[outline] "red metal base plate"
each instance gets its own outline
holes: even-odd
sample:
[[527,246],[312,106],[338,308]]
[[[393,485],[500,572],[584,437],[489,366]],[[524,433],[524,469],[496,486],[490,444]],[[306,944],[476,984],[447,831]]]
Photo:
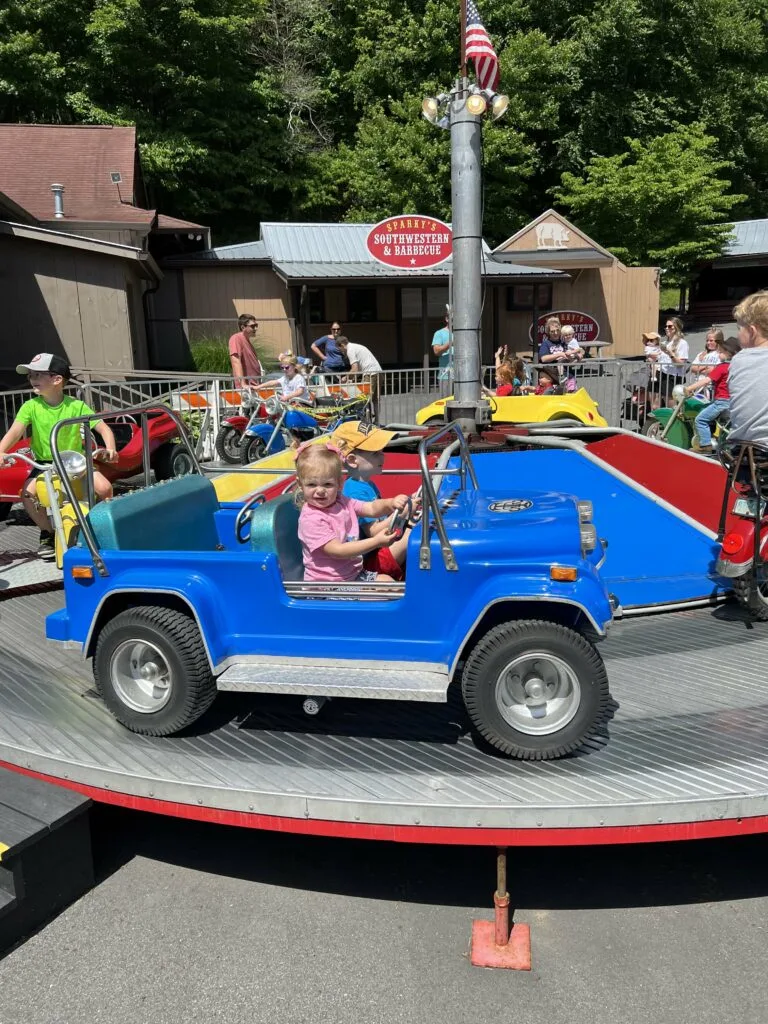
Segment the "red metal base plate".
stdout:
[[509,941],[505,946],[498,946],[495,941],[495,925],[493,921],[473,920],[470,954],[470,961],[474,967],[500,968],[531,971],[530,925],[516,923],[511,930]]

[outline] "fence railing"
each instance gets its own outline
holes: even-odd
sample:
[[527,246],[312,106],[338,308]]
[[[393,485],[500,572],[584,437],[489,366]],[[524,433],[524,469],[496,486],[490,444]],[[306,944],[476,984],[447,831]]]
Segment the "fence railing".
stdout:
[[[150,402],[166,403],[181,413],[196,442],[200,458],[215,458],[215,439],[223,418],[238,411],[241,405],[242,389],[235,387],[234,378],[207,374],[164,374],[153,371],[139,371],[75,370],[81,382],[67,388],[98,411],[118,411]],[[650,409],[672,404],[672,389],[676,384],[694,379],[688,365],[665,370],[637,360],[594,359],[567,365],[562,375],[573,378],[575,387],[585,387],[610,425],[641,430]],[[314,394],[353,397],[361,392],[371,393],[375,407],[375,419],[381,423],[414,423],[418,411],[438,399],[448,397],[453,391],[452,381],[439,369],[387,370],[375,375],[315,375],[308,383]],[[15,417],[21,404],[34,394],[28,387],[0,393],[0,429],[3,434]],[[495,367],[485,366],[482,370],[483,385],[494,388]],[[528,383],[535,383],[540,364],[527,364]]]

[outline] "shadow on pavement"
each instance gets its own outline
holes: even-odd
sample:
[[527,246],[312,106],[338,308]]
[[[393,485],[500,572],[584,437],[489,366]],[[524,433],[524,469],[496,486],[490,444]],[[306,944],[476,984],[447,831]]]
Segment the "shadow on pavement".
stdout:
[[[240,878],[296,890],[312,890],[386,901],[491,908],[495,877],[495,848],[434,846],[296,836],[167,818],[102,806],[95,808],[92,826],[97,878],[103,880],[134,856],[172,864],[184,869]],[[768,895],[768,875],[764,869],[768,854],[768,836],[748,836],[725,839],[606,847],[510,848],[508,874],[513,906],[541,909],[594,909],[656,906],[749,899]]]

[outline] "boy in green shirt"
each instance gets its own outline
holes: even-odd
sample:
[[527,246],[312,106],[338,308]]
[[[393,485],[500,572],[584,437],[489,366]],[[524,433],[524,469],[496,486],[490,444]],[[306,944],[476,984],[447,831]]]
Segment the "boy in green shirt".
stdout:
[[[29,426],[31,434],[31,448],[35,462],[52,463],[50,439],[53,426],[60,420],[94,414],[82,400],[64,394],[64,389],[71,376],[70,367],[64,358],[48,353],[42,353],[35,356],[29,363],[17,366],[17,372],[28,375],[35,397],[22,404],[11,427],[0,441],[0,466],[6,461],[6,454],[10,448],[23,438]],[[41,471],[33,469],[22,487],[22,501],[28,514],[41,530],[38,554],[44,557],[54,557],[54,538],[45,509],[40,508],[36,500],[36,478]],[[59,432],[58,443],[60,450],[83,451],[83,443],[79,425],[70,425]],[[114,435],[110,428],[101,420],[95,420],[90,424],[101,437],[105,446],[104,461],[115,462],[117,457]],[[98,471],[93,472],[94,491],[98,499],[112,498],[112,484]]]

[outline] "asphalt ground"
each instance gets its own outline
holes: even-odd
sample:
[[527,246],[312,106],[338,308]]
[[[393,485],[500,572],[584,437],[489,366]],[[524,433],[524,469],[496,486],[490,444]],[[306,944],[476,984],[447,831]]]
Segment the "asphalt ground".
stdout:
[[94,814],[94,844],[99,882],[92,891],[0,960],[0,1023],[11,1024],[185,1024],[189,1021],[285,1024],[413,1022],[546,1024],[679,1022],[764,1024],[768,1019],[768,871],[768,836],[647,846],[510,850],[510,874],[517,919],[532,925],[533,970],[529,973],[481,970],[468,964],[468,947],[472,918],[490,917],[495,865],[494,849],[417,846],[283,836],[99,808]]

